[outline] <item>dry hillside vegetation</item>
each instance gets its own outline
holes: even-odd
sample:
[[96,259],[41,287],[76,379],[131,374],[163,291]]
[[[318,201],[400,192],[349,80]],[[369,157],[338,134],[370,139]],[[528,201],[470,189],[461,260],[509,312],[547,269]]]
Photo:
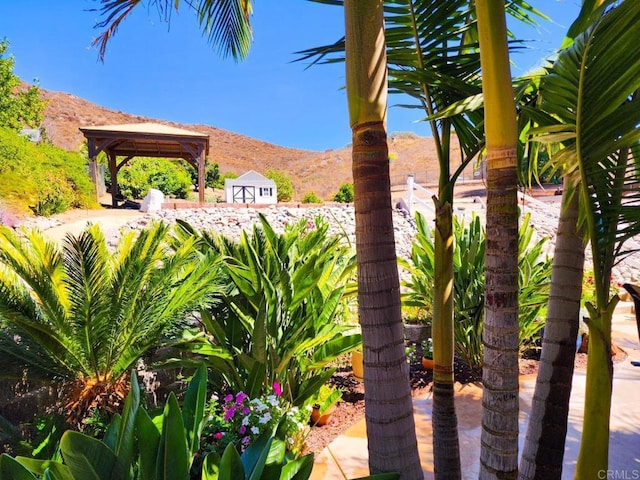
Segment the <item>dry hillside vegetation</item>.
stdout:
[[[205,125],[187,125],[110,110],[67,93],[43,91],[43,96],[49,101],[45,114],[44,125],[49,139],[56,145],[69,150],[78,151],[84,139],[78,127],[86,126],[147,122],[156,122],[208,134],[210,139],[209,161],[219,163],[221,173],[232,172],[239,174],[251,169],[262,172],[268,169],[276,169],[284,171],[292,178],[295,189],[294,200],[300,200],[305,194],[312,191],[325,200],[330,200],[342,183],[352,182],[351,163],[351,150],[349,146],[340,149],[317,152],[279,146],[228,131]],[[416,171],[423,179],[426,171],[434,182],[437,178],[437,161],[431,138],[419,137],[413,134],[390,134],[392,184],[406,183],[406,175]],[[455,150],[451,157],[457,161],[460,157],[459,150]]]

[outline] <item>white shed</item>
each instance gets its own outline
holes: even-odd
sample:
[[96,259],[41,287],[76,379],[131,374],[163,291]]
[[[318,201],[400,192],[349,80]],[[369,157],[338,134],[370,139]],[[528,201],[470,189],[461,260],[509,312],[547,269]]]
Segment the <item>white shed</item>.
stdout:
[[277,204],[277,190],[275,182],[257,172],[251,170],[234,179],[225,178],[225,197],[226,203],[238,203]]

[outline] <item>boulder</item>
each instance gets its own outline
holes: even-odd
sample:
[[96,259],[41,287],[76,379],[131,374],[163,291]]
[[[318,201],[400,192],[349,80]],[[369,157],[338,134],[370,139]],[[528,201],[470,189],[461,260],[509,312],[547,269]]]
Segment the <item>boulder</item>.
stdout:
[[142,212],[150,212],[159,211],[162,209],[162,205],[164,201],[164,197],[163,193],[159,190],[155,189],[150,189],[148,193],[143,200],[140,210]]

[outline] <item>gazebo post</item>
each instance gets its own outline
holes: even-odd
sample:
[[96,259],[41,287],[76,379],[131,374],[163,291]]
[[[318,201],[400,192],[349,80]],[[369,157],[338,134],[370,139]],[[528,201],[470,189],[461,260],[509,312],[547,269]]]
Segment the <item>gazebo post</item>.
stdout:
[[98,177],[97,168],[97,154],[95,146],[95,139],[88,139],[88,145],[89,166],[90,176],[93,182],[95,190],[96,202],[99,203]]
[[200,204],[204,204],[205,200],[205,174],[206,176],[205,167],[206,162],[204,149],[201,145],[198,148],[198,156],[197,160],[198,170],[198,195]]
[[112,207],[117,209],[117,196],[119,192],[119,187],[117,177],[118,172],[117,163],[117,158],[115,154],[110,151],[107,152],[110,173],[111,177],[111,185]]

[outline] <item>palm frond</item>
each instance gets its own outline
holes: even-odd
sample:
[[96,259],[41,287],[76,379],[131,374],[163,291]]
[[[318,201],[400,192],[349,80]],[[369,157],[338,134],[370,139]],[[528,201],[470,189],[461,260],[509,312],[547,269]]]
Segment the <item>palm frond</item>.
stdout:
[[579,172],[582,187],[581,204],[581,219],[592,242],[595,270],[607,277],[599,279],[608,294],[608,273],[618,256],[623,255],[622,245],[630,237],[640,233],[640,217],[636,213],[640,204],[640,193],[637,188],[638,172],[630,163],[631,153],[636,150],[640,137],[640,96],[636,93],[640,88],[640,58],[637,54],[640,32],[636,27],[640,19],[640,2],[622,2],[616,7],[611,9],[577,36],[570,47],[562,51],[542,83],[540,109],[557,120],[556,124],[540,126],[533,131],[536,140],[561,142],[562,148],[554,160],[563,162]]
[[[230,55],[237,60],[243,59],[247,56],[252,39],[250,20],[252,12],[252,4],[250,0],[189,0],[185,2],[195,11],[201,28],[209,43],[224,57]],[[95,28],[104,29],[102,33],[93,41],[92,46],[98,46],[100,62],[104,60],[107,44],[112,39],[120,25],[131,13],[136,6],[144,3],[140,0],[100,0],[102,6],[97,10],[104,19],[96,24]],[[152,0],[150,4],[156,6],[159,14],[163,17],[166,22],[170,21],[172,9],[178,10],[180,0]]]

